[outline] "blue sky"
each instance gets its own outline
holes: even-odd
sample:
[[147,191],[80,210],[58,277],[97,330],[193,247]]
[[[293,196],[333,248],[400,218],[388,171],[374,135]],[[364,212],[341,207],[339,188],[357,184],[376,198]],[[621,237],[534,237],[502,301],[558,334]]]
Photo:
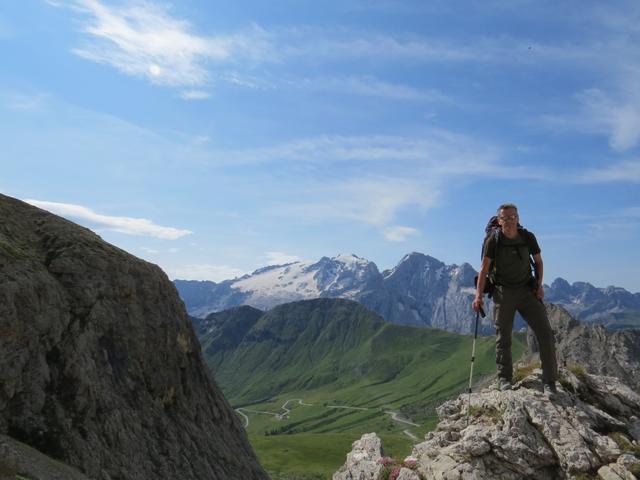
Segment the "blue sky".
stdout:
[[640,146],[640,2],[534,1],[519,0],[443,1],[342,0],[196,1],[25,0],[0,4],[0,192],[34,203],[97,231],[104,239],[162,267],[171,278],[223,280],[274,263],[354,252],[376,263],[381,270],[395,265],[407,252],[420,251],[450,263],[471,262],[477,269],[484,225],[499,203],[514,202],[520,207],[522,223],[537,234],[545,261],[546,283],[557,277],[640,291]]

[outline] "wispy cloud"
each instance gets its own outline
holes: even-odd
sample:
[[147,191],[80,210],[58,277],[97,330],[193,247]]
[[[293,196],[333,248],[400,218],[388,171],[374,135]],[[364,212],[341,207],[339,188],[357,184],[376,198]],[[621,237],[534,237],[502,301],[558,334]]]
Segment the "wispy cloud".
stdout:
[[283,252],[275,251],[270,251],[265,253],[264,258],[265,258],[264,265],[281,265],[289,263],[297,262],[301,261],[301,258],[295,255],[291,255]]
[[585,183],[618,182],[627,182],[640,183],[640,159],[635,159],[616,163],[600,168],[595,168],[589,169],[577,176],[577,181]]
[[267,147],[227,151],[212,151],[200,158],[213,165],[239,165],[292,163],[312,165],[316,168],[346,168],[360,174],[365,164],[368,172],[387,171],[394,165],[399,165],[411,172],[411,176],[448,179],[465,177],[512,178],[523,178],[537,180],[555,179],[554,173],[543,166],[527,166],[507,161],[511,148],[443,129],[426,129],[411,136],[372,135],[354,136],[323,136],[304,138]]
[[331,184],[305,185],[305,189],[294,202],[289,202],[266,209],[268,214],[297,218],[305,222],[320,223],[329,220],[341,220],[360,223],[384,229],[393,221],[399,211],[408,206],[415,206],[426,210],[437,205],[441,195],[441,187],[433,180],[412,178],[390,177],[381,177],[355,178]]
[[106,5],[97,0],[76,0],[69,5],[84,15],[86,22],[83,26],[83,31],[87,36],[87,41],[83,46],[73,49],[74,53],[86,59],[111,66],[128,75],[143,78],[154,84],[173,87],[200,87],[209,85],[211,81],[210,63],[230,63],[242,60],[248,61],[258,59],[267,43],[265,32],[255,25],[245,32],[221,36],[210,36],[198,35],[188,21],[172,17],[168,8],[149,2],[129,2],[120,7]]
[[43,93],[29,94],[7,93],[0,94],[0,99],[3,105],[10,109],[27,111],[32,110],[37,110],[42,108],[46,105],[49,95]]
[[248,272],[232,267],[225,265],[203,264],[187,264],[174,267],[168,267],[164,268],[168,275],[172,279],[195,280],[207,280],[217,282],[242,276]]
[[[575,113],[565,114],[545,115],[541,117],[541,123],[555,130],[574,131],[582,133],[603,135],[609,137],[609,145],[614,151],[623,152],[637,146],[640,140],[640,101],[634,91],[627,88],[627,79],[612,92],[606,93],[599,89],[587,89],[576,95],[579,110]],[[640,69],[635,78],[640,81]]]
[[88,222],[92,225],[99,228],[104,228],[125,234],[154,237],[164,239],[174,240],[192,233],[191,231],[158,225],[147,219],[126,217],[110,216],[99,214],[86,207],[70,204],[29,199],[23,201],[61,216],[82,221]]
[[306,79],[289,82],[295,87],[316,91],[328,91],[340,93],[384,98],[395,100],[431,102],[451,102],[450,98],[442,92],[436,89],[432,89],[416,88],[411,86],[387,82],[370,76],[368,77],[324,78]]
[[410,227],[402,226],[394,226],[387,228],[384,232],[385,238],[390,241],[397,242],[404,242],[408,236],[417,234],[418,230],[414,228]]
[[197,90],[188,90],[180,93],[181,98],[188,100],[204,100],[210,98],[210,93],[205,91]]

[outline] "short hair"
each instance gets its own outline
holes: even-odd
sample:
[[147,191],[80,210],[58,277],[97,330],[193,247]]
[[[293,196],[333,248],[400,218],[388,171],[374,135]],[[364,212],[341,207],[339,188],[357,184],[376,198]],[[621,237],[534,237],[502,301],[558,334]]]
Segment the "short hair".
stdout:
[[517,214],[518,210],[518,209],[516,205],[512,203],[506,203],[501,205],[497,208],[497,212],[498,216],[500,215],[500,211],[504,209],[514,209],[516,212]]

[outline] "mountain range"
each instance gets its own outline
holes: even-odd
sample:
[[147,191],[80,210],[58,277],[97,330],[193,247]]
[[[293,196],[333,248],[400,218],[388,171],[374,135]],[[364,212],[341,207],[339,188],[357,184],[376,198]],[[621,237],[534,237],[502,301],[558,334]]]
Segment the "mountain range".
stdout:
[[[174,282],[190,314],[197,317],[241,305],[248,305],[264,310],[292,301],[325,297],[355,300],[381,315],[387,321],[404,325],[427,326],[459,333],[472,333],[475,317],[469,306],[474,294],[474,278],[477,272],[469,263],[447,265],[436,258],[416,252],[404,256],[394,268],[380,272],[375,263],[351,254],[341,254],[331,258],[325,256],[316,262],[296,262],[265,267],[241,277],[220,282],[176,280]],[[620,287],[597,288],[586,282],[576,282],[572,285],[563,279],[559,278],[545,286],[545,301],[561,305],[582,322],[602,323],[614,328],[640,327],[640,293],[631,293]],[[492,331],[491,307],[489,301],[486,318],[481,325],[481,332],[488,333]],[[515,327],[524,325],[521,320]]]

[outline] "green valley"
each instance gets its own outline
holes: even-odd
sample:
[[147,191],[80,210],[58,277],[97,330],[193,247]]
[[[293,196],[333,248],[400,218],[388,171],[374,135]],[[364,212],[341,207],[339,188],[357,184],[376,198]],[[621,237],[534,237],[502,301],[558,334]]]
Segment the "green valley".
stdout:
[[[242,419],[261,462],[275,478],[328,478],[343,462],[352,442],[366,432],[375,431],[381,436],[390,455],[404,457],[410,453],[411,445],[436,425],[435,407],[447,399],[466,391],[468,383],[472,337],[426,328],[404,326],[388,323],[356,302],[339,299],[318,299],[284,304],[265,313],[247,306],[209,315],[205,320],[194,319],[194,325],[200,337],[204,356],[221,388]],[[475,380],[492,375],[495,371],[493,337],[479,337],[476,344]],[[516,335],[514,339],[514,357],[518,357],[524,348],[524,339]]]

